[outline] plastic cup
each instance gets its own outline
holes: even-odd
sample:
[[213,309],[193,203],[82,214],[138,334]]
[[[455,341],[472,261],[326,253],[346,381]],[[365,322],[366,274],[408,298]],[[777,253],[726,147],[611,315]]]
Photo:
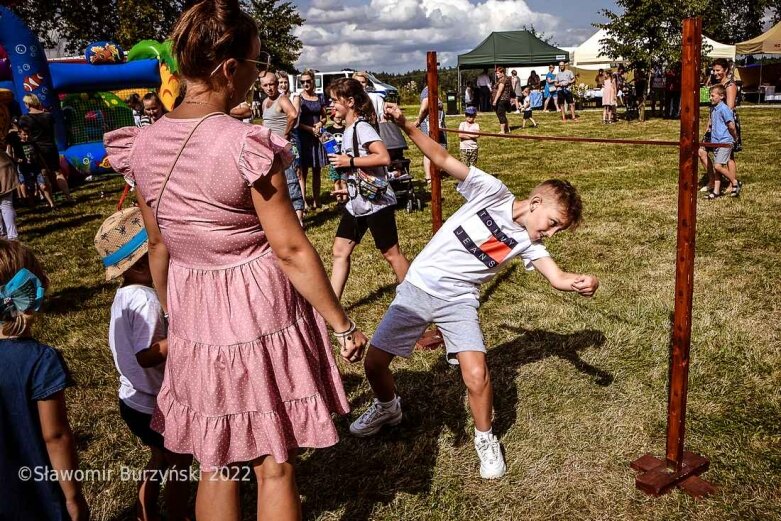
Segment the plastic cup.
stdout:
[[339,154],[339,149],[338,144],[336,140],[332,138],[327,140],[323,142],[323,146],[327,154]]

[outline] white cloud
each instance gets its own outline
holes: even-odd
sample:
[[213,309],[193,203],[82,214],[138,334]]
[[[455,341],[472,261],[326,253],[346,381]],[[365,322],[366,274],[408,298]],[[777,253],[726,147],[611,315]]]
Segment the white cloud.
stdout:
[[347,6],[336,0],[314,0],[307,11],[303,13],[307,23],[296,32],[304,47],[297,65],[299,69],[312,67],[321,70],[337,70],[345,67],[396,72],[425,68],[426,51],[436,49],[441,66],[454,66],[457,62],[457,55],[469,51],[493,31],[517,30],[532,25],[539,31],[556,38],[561,19],[553,15],[532,11],[524,0],[487,0],[474,2],[470,0],[372,0],[367,5]]

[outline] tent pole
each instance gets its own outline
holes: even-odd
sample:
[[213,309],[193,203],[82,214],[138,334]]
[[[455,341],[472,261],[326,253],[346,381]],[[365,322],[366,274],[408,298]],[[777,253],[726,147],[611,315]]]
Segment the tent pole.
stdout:
[[461,105],[461,112],[463,112],[464,108],[462,102],[461,103],[462,97],[461,92],[461,81],[460,64],[457,68],[457,97],[458,95],[457,101],[458,105]]

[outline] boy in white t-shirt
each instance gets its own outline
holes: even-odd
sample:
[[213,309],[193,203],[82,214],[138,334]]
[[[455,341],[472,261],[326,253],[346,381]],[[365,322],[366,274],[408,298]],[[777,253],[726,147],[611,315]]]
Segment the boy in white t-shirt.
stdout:
[[136,507],[136,520],[159,519],[157,503],[165,471],[169,470],[175,477],[167,479],[166,491],[167,518],[171,520],[187,520],[188,483],[186,479],[176,478],[189,470],[192,460],[190,455],[176,454],[164,448],[162,435],[151,429],[150,423],[162,381],[165,360],[167,356],[166,319],[153,286],[147,253],[148,247],[147,236],[139,208],[134,207],[114,213],[101,225],[95,237],[95,246],[106,270],[106,281],[122,276],[123,280],[112,304],[109,331],[109,345],[120,377],[119,396],[120,415],[134,435],[152,451],[146,469],[139,469],[138,492]]
[[493,395],[477,313],[480,285],[492,279],[506,262],[519,255],[528,270],[537,269],[556,289],[576,292],[588,298],[595,293],[600,283],[595,276],[563,272],[550,257],[542,243],[543,239],[563,230],[576,227],[581,221],[581,199],[574,187],[566,181],[549,180],[537,186],[526,200],[517,199],[500,180],[474,167],[469,168],[454,158],[404,118],[398,106],[387,104],[386,119],[395,122],[433,163],[459,181],[458,189],[467,202],[448,219],[412,263],[403,282],[398,287],[396,297],[375,332],[363,366],[375,396],[372,405],[349,427],[352,434],[360,436],[373,435],[385,424],[397,425],[402,419],[401,406],[389,366],[395,356],[410,356],[416,341],[431,322],[437,325],[444,339],[449,363],[460,365],[462,376],[468,390],[469,403],[475,425],[475,447],[479,456],[481,477],[491,479],[503,476],[506,468],[499,441],[492,432]]
[[479,148],[477,140],[478,136],[467,134],[462,134],[462,132],[480,132],[480,126],[476,122],[477,108],[473,106],[468,106],[465,110],[465,120],[459,124],[459,132],[458,136],[460,140],[459,148],[460,152],[461,162],[469,167],[477,164]]

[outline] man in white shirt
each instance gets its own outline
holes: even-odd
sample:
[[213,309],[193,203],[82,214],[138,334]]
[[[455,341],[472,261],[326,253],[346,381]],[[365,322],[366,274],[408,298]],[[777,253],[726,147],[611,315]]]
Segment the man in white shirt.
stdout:
[[487,70],[488,69],[483,69],[482,73],[477,77],[476,84],[479,98],[478,100],[479,110],[482,112],[491,112],[491,94],[492,82]]

